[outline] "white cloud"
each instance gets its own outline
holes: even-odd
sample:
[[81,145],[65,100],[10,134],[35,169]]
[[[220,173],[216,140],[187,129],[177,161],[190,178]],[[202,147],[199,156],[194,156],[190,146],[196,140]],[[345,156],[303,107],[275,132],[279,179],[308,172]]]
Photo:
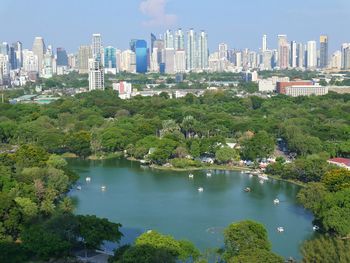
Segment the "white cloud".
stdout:
[[175,24],[177,20],[177,16],[174,14],[167,14],[165,8],[166,10],[166,4],[167,0],[146,0],[142,1],[139,7],[141,12],[145,15],[149,17],[149,20],[143,22],[143,25],[148,26],[171,26]]

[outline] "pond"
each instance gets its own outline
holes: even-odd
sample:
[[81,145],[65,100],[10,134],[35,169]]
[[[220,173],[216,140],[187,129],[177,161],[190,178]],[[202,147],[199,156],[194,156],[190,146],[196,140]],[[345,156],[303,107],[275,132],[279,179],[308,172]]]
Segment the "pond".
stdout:
[[[248,219],[258,221],[265,225],[272,243],[273,251],[285,257],[293,257],[300,260],[300,246],[304,240],[310,238],[314,233],[312,227],[313,216],[296,203],[296,196],[300,187],[290,183],[270,179],[262,184],[260,179],[241,172],[231,171],[211,171],[211,177],[207,176],[207,171],[193,171],[193,179],[189,178],[189,172],[164,171],[151,169],[143,166],[136,162],[120,159],[101,161],[69,160],[70,167],[80,175],[79,183],[81,190],[72,190],[71,194],[77,201],[76,214],[92,214],[109,219],[114,222],[121,223],[129,241],[133,239],[139,234],[150,229],[171,235],[178,239],[187,239],[191,241],[203,252],[210,248],[223,247],[223,229],[231,223]],[[276,197],[280,200],[280,204],[273,204]],[[283,227],[285,232],[278,232],[277,227]],[[91,181],[87,182],[85,177],[91,177]],[[244,191],[248,186],[252,192]],[[101,189],[105,185],[105,192]],[[198,188],[203,188],[202,193]]]

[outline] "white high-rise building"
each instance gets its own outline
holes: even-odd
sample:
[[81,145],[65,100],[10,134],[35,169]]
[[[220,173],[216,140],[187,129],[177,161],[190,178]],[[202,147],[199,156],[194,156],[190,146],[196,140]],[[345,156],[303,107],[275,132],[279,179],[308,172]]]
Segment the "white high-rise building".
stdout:
[[242,52],[235,52],[235,65],[237,68],[241,68],[242,66]]
[[297,66],[297,60],[298,56],[297,51],[297,43],[294,41],[292,41],[290,47],[290,65],[292,68],[296,68]]
[[339,51],[337,51],[332,54],[331,63],[331,68],[341,70],[342,66],[342,52],[338,50]]
[[131,50],[126,50],[122,52],[120,57],[120,71],[124,71],[132,73],[135,73],[136,71],[136,54]]
[[307,68],[310,69],[316,69],[317,65],[317,45],[316,41],[308,41],[307,44]]
[[44,41],[42,37],[36,37],[33,43],[33,45],[32,49],[33,53],[37,56],[38,60],[38,68],[35,70],[41,74],[43,66],[43,62],[44,56],[46,50]]
[[167,30],[164,36],[165,49],[166,48],[174,48],[174,36],[172,31],[171,30]]
[[197,51],[196,38],[196,34],[194,30],[192,29],[190,29],[187,34],[187,51],[186,49],[187,59],[186,66],[189,71],[196,69],[197,65]]
[[175,52],[174,48],[166,48],[165,51],[165,73],[170,74],[174,74],[175,72]]
[[6,86],[10,84],[10,68],[11,68],[10,64],[8,60],[8,56],[3,54],[0,54],[0,86],[6,85]]
[[181,28],[179,29],[175,32],[175,40],[174,45],[175,43],[174,47],[176,51],[179,50],[185,50],[184,38],[184,34]]
[[179,50],[175,51],[175,72],[178,73],[184,73],[186,70],[186,54],[185,50]]
[[219,59],[228,59],[228,45],[225,43],[220,43],[219,46]]
[[208,68],[208,60],[209,56],[208,51],[208,36],[206,32],[205,31],[201,31],[198,42],[198,68],[203,70]]
[[297,67],[301,69],[304,68],[304,60],[305,54],[304,45],[302,43],[298,43],[297,46]]
[[26,49],[24,50],[23,51],[23,70],[26,72],[34,72],[32,71],[38,72],[38,59],[37,55],[35,55],[33,51],[30,51]]
[[342,69],[346,70],[350,69],[350,43],[343,43],[341,47],[341,59]]
[[101,61],[102,57],[102,41],[101,34],[93,34],[92,37],[92,58],[96,59],[100,61]]
[[89,91],[98,90],[104,90],[104,70],[100,63],[101,62],[96,59],[92,58],[93,59],[89,59]]
[[268,35],[264,34],[262,40],[262,52],[265,52],[267,49],[267,36]]
[[264,70],[271,70],[272,68],[272,62],[273,52],[270,50],[265,50],[262,55],[262,64],[261,69]]

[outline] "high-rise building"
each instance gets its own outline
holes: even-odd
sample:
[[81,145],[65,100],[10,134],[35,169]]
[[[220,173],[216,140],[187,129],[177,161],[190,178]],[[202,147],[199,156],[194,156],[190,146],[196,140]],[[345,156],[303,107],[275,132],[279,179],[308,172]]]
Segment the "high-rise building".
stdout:
[[35,55],[33,51],[30,51],[25,49],[24,51],[23,49],[23,70],[26,72],[38,72],[38,59],[37,55]]
[[297,67],[301,69],[302,68],[304,68],[304,53],[305,55],[304,47],[302,43],[298,43],[297,46]]
[[292,41],[290,45],[290,65],[292,68],[296,68],[297,66],[297,60],[298,56],[297,51],[297,43],[294,41]]
[[316,41],[308,41],[307,44],[307,68],[310,69],[316,69],[317,67],[317,46]]
[[9,54],[9,46],[7,42],[4,42],[0,44],[0,54],[5,55],[3,56],[8,56]]
[[11,45],[14,47],[16,55],[17,63],[17,67],[20,68],[23,66],[23,46],[21,42],[19,41],[16,42]]
[[93,34],[92,37],[92,57],[97,60],[100,61],[101,61],[102,57],[102,41],[101,34]]
[[179,29],[175,32],[175,38],[174,47],[176,51],[179,50],[185,50],[184,38],[184,34],[181,28]]
[[156,43],[157,38],[152,32],[151,34],[151,51],[153,51],[154,45],[155,41]]
[[206,32],[205,31],[201,31],[198,42],[198,68],[201,69],[207,69],[208,67],[208,60],[209,56],[208,45],[208,36]]
[[101,65],[100,61],[97,61],[99,60],[95,58],[91,58],[90,60],[89,58],[89,91],[98,90],[104,90],[104,71],[102,66]]
[[119,70],[122,72],[126,71],[124,72],[136,73],[136,53],[131,50],[126,50],[122,52],[121,51],[120,59]]
[[271,50],[265,50],[262,55],[263,56],[262,61],[262,70],[271,70],[272,68],[272,58],[273,54]]
[[187,50],[186,48],[187,59],[186,66],[189,71],[196,69],[197,65],[197,55],[196,34],[194,30],[192,29],[190,29],[187,34]]
[[330,64],[331,68],[339,70],[341,70],[342,66],[342,52],[338,50],[339,51],[334,52],[332,55],[331,62]]
[[17,61],[17,57],[15,48],[16,48],[15,46],[11,45],[9,48],[9,62],[12,70],[16,69],[18,68]]
[[174,48],[174,36],[172,31],[168,29],[164,35],[164,38],[165,48]]
[[174,48],[166,48],[165,51],[165,73],[170,74],[174,74],[175,72],[175,52]]
[[280,69],[287,69],[289,66],[289,47],[287,37],[286,35],[278,35],[278,59],[277,64]]
[[341,68],[345,70],[346,70],[350,69],[350,43],[343,43],[341,47],[341,61],[342,59],[341,66],[342,64]]
[[148,54],[147,49],[147,42],[144,40],[136,40],[135,43],[136,62],[136,72],[139,73],[146,73],[147,71],[148,60],[147,55]]
[[92,58],[92,51],[90,46],[88,45],[84,45],[79,47],[78,57],[79,73],[81,74],[85,74],[89,73],[89,59]]
[[110,46],[104,48],[104,64],[105,72],[107,73],[116,74],[117,72],[117,63],[116,54],[116,50],[114,47]]
[[262,40],[262,50],[260,51],[265,52],[267,49],[267,36],[268,35],[264,34]]
[[328,36],[324,35],[321,35],[320,38],[320,68],[326,68],[328,65]]
[[220,43],[219,46],[218,50],[219,54],[219,59],[228,59],[228,45],[225,43]]
[[56,49],[57,59],[56,58],[57,62],[57,66],[68,66],[68,58],[66,50],[63,48],[61,47]]
[[175,72],[178,73],[184,73],[186,70],[186,55],[185,50],[179,50],[175,51]]
[[39,76],[41,73],[41,71],[43,67],[43,60],[46,49],[44,41],[42,37],[36,37],[33,43],[33,47],[32,50],[34,54],[38,57],[38,69],[35,71],[39,72]]

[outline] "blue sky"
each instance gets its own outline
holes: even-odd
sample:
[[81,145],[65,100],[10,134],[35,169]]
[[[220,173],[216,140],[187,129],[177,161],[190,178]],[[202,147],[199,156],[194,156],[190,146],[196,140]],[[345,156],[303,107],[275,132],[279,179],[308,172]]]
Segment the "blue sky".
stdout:
[[331,50],[338,49],[341,43],[350,41],[350,0],[93,0],[62,0],[58,1],[36,0],[0,0],[0,15],[2,23],[0,30],[0,41],[12,42],[20,39],[26,48],[31,48],[34,36],[43,36],[47,45],[51,44],[55,47],[61,46],[72,52],[76,51],[79,45],[90,43],[91,33],[102,33],[104,45],[111,45],[123,49],[128,47],[129,40],[133,38],[145,38],[148,42],[150,32],[161,33],[167,28],[175,29],[181,27],[185,30],[192,27],[198,30],[204,29],[208,32],[210,51],[214,50],[220,42],[227,42],[231,48],[245,48],[258,49],[261,45],[261,37],[264,33],[268,35],[268,46],[274,48],[277,44],[277,34],[287,34],[289,40],[303,41],[318,40],[320,34],[329,34]]

